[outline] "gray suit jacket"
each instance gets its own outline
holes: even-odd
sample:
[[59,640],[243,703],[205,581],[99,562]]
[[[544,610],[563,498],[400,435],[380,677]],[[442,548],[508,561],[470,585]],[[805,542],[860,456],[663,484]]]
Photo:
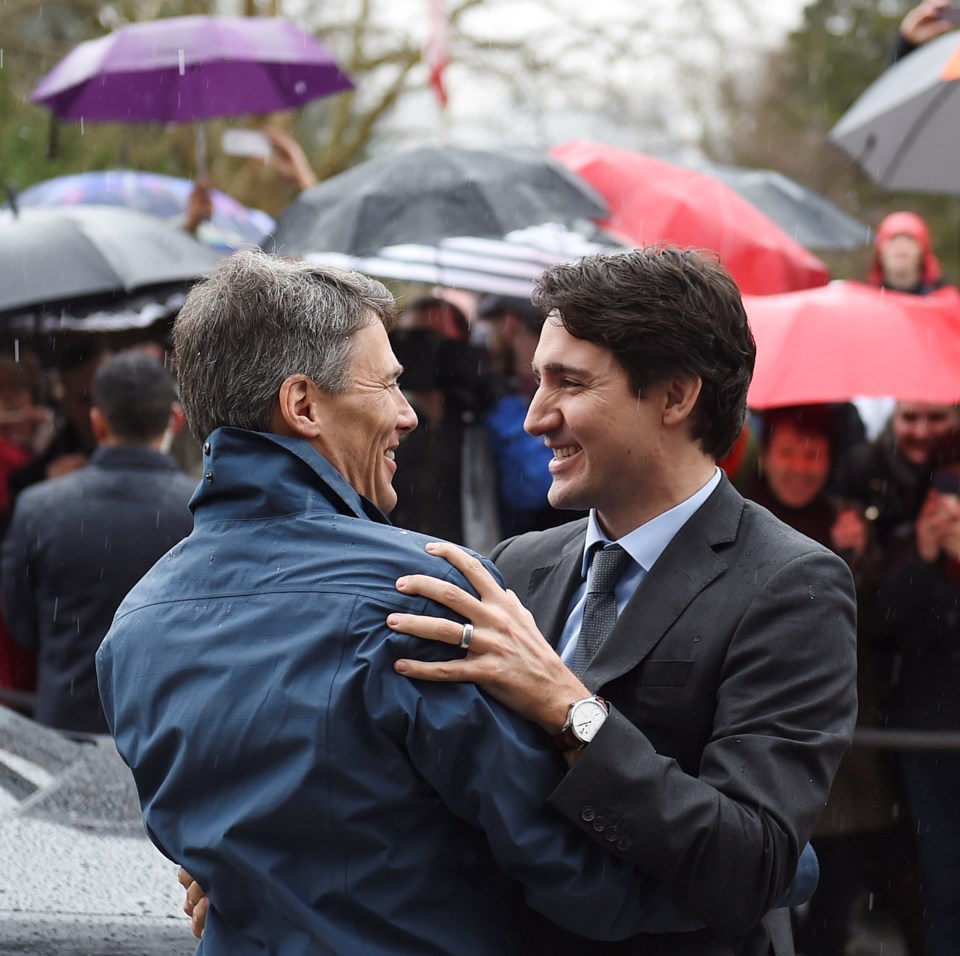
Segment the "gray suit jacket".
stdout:
[[[558,938],[546,923],[531,931],[530,951],[659,954],[674,956],[789,956],[793,951],[785,909],[765,915],[791,882],[799,854],[825,804],[836,769],[851,740],[856,715],[855,596],[850,570],[836,555],[778,521],[764,509],[743,499],[724,478],[709,499],[676,535],[620,615],[616,627],[584,674],[584,682],[612,704],[612,715],[549,799],[552,805],[594,839],[659,879],[678,905],[704,920],[707,931],[579,947],[575,937]],[[578,584],[586,520],[504,541],[492,554],[508,585],[531,611],[544,635],[555,645],[562,630],[570,597]]]

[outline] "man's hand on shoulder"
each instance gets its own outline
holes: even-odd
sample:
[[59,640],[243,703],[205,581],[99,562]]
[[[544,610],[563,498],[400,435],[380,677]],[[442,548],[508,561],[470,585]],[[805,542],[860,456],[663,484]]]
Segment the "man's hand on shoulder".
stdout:
[[[540,633],[531,614],[512,591],[504,590],[477,559],[450,543],[430,543],[426,550],[447,560],[464,575],[480,596],[476,598],[457,586],[426,575],[410,575],[398,580],[397,587],[402,593],[420,595],[442,604],[472,623],[473,631],[466,657],[457,661],[435,662],[402,659],[395,662],[395,671],[409,678],[434,681],[466,681],[478,684],[484,691],[510,709],[536,723],[552,735],[562,728],[571,702],[590,696],[590,691],[570,671]],[[461,644],[464,626],[442,618],[395,613],[387,617],[387,623],[394,631],[454,645]]]

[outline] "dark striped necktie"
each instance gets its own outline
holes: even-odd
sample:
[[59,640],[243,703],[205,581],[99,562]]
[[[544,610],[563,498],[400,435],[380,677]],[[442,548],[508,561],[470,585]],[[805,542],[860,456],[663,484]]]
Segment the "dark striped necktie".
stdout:
[[582,622],[571,668],[574,673],[581,676],[601,645],[611,632],[616,622],[617,610],[614,589],[622,573],[632,558],[619,544],[596,550],[593,558]]

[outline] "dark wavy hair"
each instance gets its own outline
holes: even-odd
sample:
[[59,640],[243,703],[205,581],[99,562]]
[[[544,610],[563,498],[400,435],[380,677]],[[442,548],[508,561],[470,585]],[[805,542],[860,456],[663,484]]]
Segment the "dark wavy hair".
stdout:
[[618,254],[589,256],[576,262],[551,267],[538,278],[532,301],[547,314],[554,312],[570,335],[608,348],[626,372],[631,389],[640,397],[645,389],[679,375],[699,377],[703,385],[691,418],[692,436],[707,453],[718,459],[729,452],[745,421],[747,392],[754,368],[756,347],[736,284],[712,253],[657,245]]
[[762,412],[761,444],[767,449],[778,426],[785,423],[794,426],[801,435],[820,437],[827,440],[831,461],[834,461],[838,452],[839,438],[836,417],[828,404],[813,404],[771,408]]
[[119,353],[104,360],[97,369],[91,385],[92,404],[100,410],[117,437],[126,443],[146,444],[162,436],[169,422],[172,407],[177,400],[177,390],[174,378],[169,371],[154,358],[142,352],[133,350]]

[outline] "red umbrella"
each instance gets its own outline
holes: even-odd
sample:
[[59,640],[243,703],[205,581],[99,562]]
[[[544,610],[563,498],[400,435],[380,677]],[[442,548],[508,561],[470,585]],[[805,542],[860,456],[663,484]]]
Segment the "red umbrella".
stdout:
[[572,141],[551,149],[552,155],[581,176],[603,196],[612,211],[610,217],[599,224],[641,246],[660,241],[682,246],[715,250],[745,294],[771,294],[823,285],[829,280],[828,266],[800,245],[733,189],[709,175],[644,155],[588,141]]
[[786,405],[846,401],[858,396],[892,396],[900,399],[944,403],[960,402],[960,294],[951,287],[925,297],[883,290],[855,282],[835,282],[821,288],[768,296],[744,296],[744,303],[757,344],[757,363],[748,399],[750,406],[759,409]]

